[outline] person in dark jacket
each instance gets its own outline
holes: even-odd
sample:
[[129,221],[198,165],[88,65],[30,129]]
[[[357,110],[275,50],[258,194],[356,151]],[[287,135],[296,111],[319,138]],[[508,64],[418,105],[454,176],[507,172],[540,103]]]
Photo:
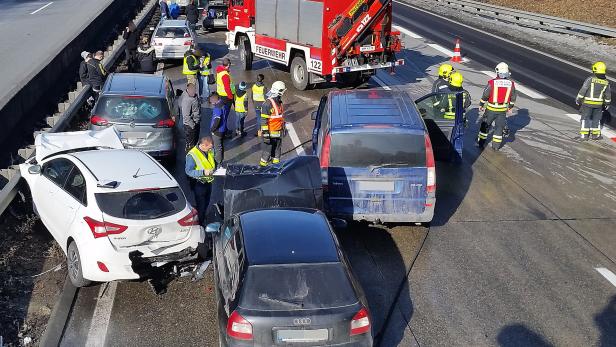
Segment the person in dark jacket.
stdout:
[[221,97],[216,93],[212,93],[209,100],[212,107],[212,115],[210,129],[214,147],[214,155],[217,166],[221,166],[224,159],[224,150],[223,141],[227,128],[227,119],[224,114],[224,103]]
[[102,63],[104,55],[102,51],[98,51],[93,55],[93,59],[89,60],[87,64],[88,77],[93,90],[97,95],[101,90],[107,76],[107,72]]
[[123,31],[122,36],[126,41],[125,50],[125,55],[129,71],[132,71],[134,66],[134,57],[138,46],[138,42],[139,36],[137,32],[135,24],[131,21],[128,25]]
[[166,19],[170,19],[170,14],[168,5],[166,0],[161,0],[159,3],[161,14],[161,21]]
[[192,30],[195,31],[199,16],[198,8],[197,7],[194,0],[190,0],[190,2],[186,7],[186,17]]
[[88,73],[87,62],[92,59],[92,54],[86,51],[84,51],[80,53],[83,60],[83,61],[80,62],[79,69],[79,74],[80,80],[83,86],[90,85],[90,82],[88,77]]
[[141,37],[141,44],[137,49],[137,53],[136,58],[139,64],[140,70],[143,74],[144,73],[152,74],[156,72],[156,65],[154,61],[154,54],[155,56],[154,48],[150,46],[148,37]]

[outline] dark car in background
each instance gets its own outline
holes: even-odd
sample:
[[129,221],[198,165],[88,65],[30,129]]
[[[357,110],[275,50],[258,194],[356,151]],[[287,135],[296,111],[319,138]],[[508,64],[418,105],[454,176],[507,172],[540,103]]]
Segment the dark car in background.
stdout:
[[90,130],[100,130],[113,126],[118,130],[123,144],[126,148],[143,150],[154,157],[162,159],[173,157],[174,151],[174,111],[175,95],[171,82],[167,77],[159,75],[124,73],[111,73],[108,78],[92,111],[90,119]]
[[373,340],[371,322],[364,295],[340,247],[336,237],[324,214],[315,209],[266,209],[244,212],[233,216],[223,224],[218,223],[210,224],[206,230],[214,235],[214,269],[217,286],[219,333],[221,346],[262,346],[285,345],[318,346],[372,346]]
[[228,0],[214,0],[212,1],[208,1],[207,5],[204,6],[202,14],[203,22],[202,20],[203,30],[223,29],[227,29],[228,15]]
[[367,90],[333,91],[322,98],[318,110],[314,112],[312,117],[315,121],[312,140],[313,154],[319,157],[322,170],[325,210],[328,216],[354,220],[388,223],[426,223],[431,221],[434,215],[436,183],[435,161],[430,138],[424,122],[413,100],[405,92],[377,89]]

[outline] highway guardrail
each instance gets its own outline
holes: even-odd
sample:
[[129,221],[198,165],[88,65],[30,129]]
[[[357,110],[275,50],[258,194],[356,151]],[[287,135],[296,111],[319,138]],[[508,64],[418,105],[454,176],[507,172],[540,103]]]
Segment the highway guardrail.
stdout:
[[[585,36],[598,36],[616,38],[616,28],[607,27],[593,24],[525,11],[469,0],[425,0],[423,2],[444,4],[450,7],[458,9],[469,13],[483,16],[528,27],[561,33]],[[413,2],[406,0],[405,2]]]
[[[81,85],[79,81],[75,90],[68,93],[68,99],[64,102],[58,104],[58,113],[52,116],[47,118],[47,124],[51,127],[42,129],[41,131],[54,132],[60,132],[65,130],[86,102],[90,94],[90,87]],[[17,194],[21,177],[18,166],[14,165],[8,168],[0,170],[0,175],[4,177],[8,181],[0,191],[0,216],[6,210]],[[125,41],[120,34],[107,49],[103,60],[103,64],[108,71],[113,67],[124,52]],[[139,13],[134,20],[134,22],[138,30],[143,30],[144,26],[148,23],[148,17],[155,11],[158,0],[150,0],[144,8]],[[29,158],[34,155],[34,146],[30,146],[19,150],[19,155],[25,159]]]

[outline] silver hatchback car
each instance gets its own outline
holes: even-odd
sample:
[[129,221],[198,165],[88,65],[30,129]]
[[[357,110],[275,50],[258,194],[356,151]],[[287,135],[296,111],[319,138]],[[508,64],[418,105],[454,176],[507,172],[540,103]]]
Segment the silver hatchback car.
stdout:
[[90,130],[100,130],[113,126],[119,131],[122,143],[127,148],[143,150],[154,157],[161,159],[170,159],[174,158],[175,93],[171,82],[167,77],[159,75],[123,73],[112,73],[108,78],[93,109],[90,119]]
[[193,30],[191,30],[187,21],[185,20],[163,20],[156,27],[151,39],[151,45],[154,49],[156,59],[183,59],[185,52],[194,44],[196,44],[196,35]]

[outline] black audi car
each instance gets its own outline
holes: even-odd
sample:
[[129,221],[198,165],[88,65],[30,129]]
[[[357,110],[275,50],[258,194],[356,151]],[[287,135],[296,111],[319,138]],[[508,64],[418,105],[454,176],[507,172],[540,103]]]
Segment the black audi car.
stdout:
[[209,224],[206,229],[213,237],[213,254],[220,342],[222,346],[329,346],[373,346],[372,326],[366,299],[339,244],[330,222],[318,208],[321,204],[320,172],[317,158],[300,157],[289,162],[265,169],[228,166],[225,180],[223,222]]

